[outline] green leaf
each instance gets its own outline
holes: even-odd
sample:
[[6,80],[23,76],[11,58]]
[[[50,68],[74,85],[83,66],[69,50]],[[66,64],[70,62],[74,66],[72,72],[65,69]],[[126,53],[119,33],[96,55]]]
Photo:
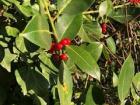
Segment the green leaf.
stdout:
[[102,18],[104,15],[108,15],[113,9],[113,5],[111,0],[107,0],[103,2],[102,2],[99,7],[99,14]]
[[33,101],[35,105],[47,105],[47,104],[44,99],[36,95],[34,97],[34,101]]
[[59,11],[63,11],[68,5],[72,0],[57,0],[57,7]]
[[47,80],[49,80],[49,76],[52,72],[54,74],[59,71],[54,65],[51,60],[47,53],[45,52],[44,52],[40,54],[39,57],[40,63],[40,67],[42,71],[42,73]]
[[20,34],[30,41],[35,44],[41,47],[41,48],[45,48],[47,50],[51,49],[50,48],[51,40],[51,36],[49,30],[48,32],[49,28],[49,27],[46,16],[44,15],[37,15],[33,17],[27,25],[23,32]]
[[137,93],[140,89],[140,73],[136,73],[136,74],[133,79],[133,83],[136,89],[136,90],[134,88],[132,84],[131,89],[131,91],[133,98],[137,100],[140,99],[140,98],[136,93],[137,90]]
[[109,53],[105,46],[103,48],[103,54],[106,60],[108,60],[110,57]]
[[94,38],[100,39],[102,36],[102,31],[100,25],[97,21],[86,21],[83,23],[83,27],[85,31],[91,40],[92,39],[96,39]]
[[134,69],[135,69],[133,60],[131,56],[132,55],[129,55],[123,64],[123,65],[120,72],[119,77],[118,88],[118,92],[119,98],[121,101],[122,103],[124,100],[129,94],[130,86],[131,88],[132,79],[134,76]]
[[[18,36],[17,38],[16,36],[16,47],[17,49],[16,48],[15,53],[19,53],[19,51],[23,53],[28,52],[33,52],[39,49],[39,47],[29,41],[22,36]],[[18,49],[18,51],[16,50]]]
[[106,42],[108,47],[111,51],[111,52],[115,54],[116,52],[116,45],[114,39],[111,37],[110,37],[106,39]]
[[15,74],[17,82],[17,83],[21,86],[22,92],[25,96],[27,93],[26,83],[25,82],[21,77],[18,71],[16,69]]
[[[109,15],[109,17],[119,22],[124,24],[125,22],[126,24],[126,20],[129,21],[134,18],[138,15],[139,15],[139,12],[137,11],[140,11],[140,8],[130,7],[129,8],[128,7],[126,11],[126,8],[122,8],[114,9]],[[127,10],[127,14],[126,16],[126,12]]]
[[71,46],[67,48],[67,52],[70,58],[73,59],[74,63],[84,72],[85,72],[95,78],[100,81],[100,70],[98,65],[94,59],[91,55],[91,54],[87,52],[87,51],[80,47],[75,46]]
[[80,29],[82,22],[82,15],[81,14],[79,15],[72,15],[64,14],[66,15],[62,15],[62,16],[58,18],[56,25],[56,27],[57,33],[59,37],[58,36],[59,40],[59,41],[63,38],[67,37],[73,39],[76,35]]
[[6,26],[5,28],[8,35],[11,36],[16,37],[18,35],[19,31],[17,28],[9,26]]
[[12,5],[7,1],[5,0],[0,0],[0,4],[2,2],[4,4],[8,6]]
[[73,90],[73,85],[71,73],[69,69],[69,67],[68,69],[66,65],[63,61],[60,67],[60,70],[58,80],[57,86],[60,100],[60,105],[71,105],[72,103],[71,102]]
[[11,62],[15,59],[16,55],[9,53],[11,52],[7,49],[5,49],[5,53],[4,51],[5,55],[1,63],[0,64],[1,66],[5,68],[8,72],[11,72]]
[[99,61],[98,60],[100,57],[102,53],[103,47],[103,45],[99,42],[94,42],[90,43],[90,44],[86,46],[86,49],[89,53],[90,51],[90,53],[93,57],[95,60],[95,61]]
[[84,42],[91,42],[91,41],[86,32],[84,29],[83,24],[82,27],[81,27],[79,32],[78,35]]
[[85,105],[96,105],[96,104],[93,99],[92,92],[92,90],[93,86],[91,84],[87,92],[86,98]]
[[[58,11],[63,11],[61,12],[68,14],[72,14],[70,15],[74,14],[77,15],[75,14],[79,14],[83,12],[89,8],[93,3],[95,0],[67,0],[69,1],[65,0],[59,0],[58,4],[59,3],[58,7],[61,9]],[[63,7],[62,5],[63,3]]]
[[13,16],[13,14],[6,12],[4,12],[3,15],[4,17],[12,19],[16,21],[18,20]]
[[16,40],[15,43],[16,41],[16,46],[18,49],[19,50],[22,52],[27,52],[26,45],[25,47],[24,37],[22,36],[18,36],[17,38],[16,36]]
[[118,77],[114,71],[113,74],[113,78],[112,76],[113,82],[113,87],[119,86],[118,85]]
[[33,9],[31,5],[25,5],[25,4],[24,2],[21,6],[20,2],[19,2],[16,0],[11,0],[8,2],[14,3],[12,4],[16,4],[15,5],[19,10],[19,11],[27,17],[33,16],[34,14],[38,14],[38,10],[37,12],[35,9]]
[[22,67],[15,71],[15,73],[16,79],[18,83],[21,87],[23,94],[25,94],[26,96],[27,92],[29,92],[31,90],[35,91],[36,94],[42,97],[44,97],[48,95],[48,86],[49,86],[48,82],[40,72],[36,70],[31,68],[32,67],[25,66],[23,67]]

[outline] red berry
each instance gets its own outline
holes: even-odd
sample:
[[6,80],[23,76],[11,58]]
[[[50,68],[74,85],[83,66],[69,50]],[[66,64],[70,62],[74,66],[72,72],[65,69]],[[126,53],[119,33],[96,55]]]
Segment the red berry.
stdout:
[[49,53],[53,53],[55,49],[55,44],[57,43],[52,42],[51,47],[49,51]]
[[107,30],[106,29],[102,29],[102,32],[103,34],[107,32]]
[[54,53],[54,49],[51,49],[47,52],[53,54]]
[[67,38],[67,44],[65,45],[70,45],[71,44],[71,40]]
[[54,60],[58,61],[59,59],[59,55],[57,54],[53,54],[52,56]]
[[60,59],[66,61],[68,60],[68,58],[67,54],[64,53],[60,55]]
[[140,3],[140,0],[127,0],[130,2],[135,4]]
[[55,46],[55,50],[61,50],[63,47],[64,46],[60,43],[57,43]]
[[102,33],[106,33],[107,31],[107,27],[106,23],[102,23],[101,25],[102,31]]
[[65,46],[66,45],[70,45],[71,44],[71,40],[69,38],[65,38],[63,39],[62,39],[60,43]]

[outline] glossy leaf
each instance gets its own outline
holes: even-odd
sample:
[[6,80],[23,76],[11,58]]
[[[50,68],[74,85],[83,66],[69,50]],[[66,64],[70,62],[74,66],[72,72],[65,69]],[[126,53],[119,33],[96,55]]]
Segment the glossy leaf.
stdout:
[[96,105],[96,104],[93,99],[92,92],[92,90],[93,86],[91,85],[88,90],[87,93],[86,98],[85,105]]
[[115,54],[116,52],[116,45],[114,39],[111,37],[110,37],[106,39],[106,42],[108,47],[111,51],[111,52]]
[[62,15],[62,16],[58,18],[58,20],[56,24],[56,28],[59,40],[59,41],[63,38],[67,37],[73,39],[76,35],[80,29],[82,22],[82,15],[81,14],[79,15],[72,15],[64,14],[66,15]]
[[106,60],[108,60],[110,57],[109,53],[105,47],[103,47],[103,54]]
[[129,55],[123,64],[123,65],[120,72],[119,77],[118,88],[118,92],[119,98],[121,101],[122,103],[124,100],[129,94],[130,86],[131,88],[132,79],[134,76],[134,69],[135,69],[133,60],[131,56],[132,55]]
[[11,5],[8,1],[4,0],[0,0],[0,3],[4,3],[5,5],[10,6]]
[[81,27],[79,32],[78,35],[84,42],[89,42],[90,44],[91,41],[89,37],[88,36],[88,35],[84,29],[83,24],[82,27]]
[[[126,8],[122,8],[114,9],[109,15],[109,17],[121,23],[126,23],[126,18],[128,22],[130,20],[132,19],[138,15],[139,15],[139,12],[137,11],[140,11],[140,8],[129,7],[129,9],[128,7],[126,11]],[[127,10],[127,14],[126,16],[126,12]]]
[[4,27],[6,28],[6,31],[9,36],[17,37],[16,36],[18,35],[19,31],[17,28],[9,26]]
[[133,98],[137,100],[140,99],[140,98],[136,92],[138,92],[140,89],[140,73],[136,73],[136,74],[133,79],[133,85],[131,87],[131,91]]
[[75,46],[71,46],[67,48],[67,52],[70,58],[73,59],[74,63],[84,72],[85,72],[95,78],[100,81],[100,70],[98,65],[95,60],[91,55],[91,54],[82,48],[80,47]]
[[[57,7],[59,11],[63,11],[69,4],[72,0],[57,0]],[[64,4],[65,4],[65,5],[64,6]]]
[[62,11],[64,12],[62,13],[71,14],[72,16],[72,14],[76,15],[80,13],[81,13],[86,10],[93,4],[94,0],[71,0],[65,1],[63,0],[64,4],[63,2],[63,7],[59,10]]
[[4,51],[5,55],[1,63],[0,64],[1,66],[5,68],[8,72],[11,72],[11,62],[15,59],[16,55],[9,53],[11,52],[7,49],[5,49],[5,53]]
[[95,38],[100,39],[102,36],[102,31],[99,23],[96,21],[90,22],[86,21],[83,23],[83,27],[85,31],[91,40],[92,39],[97,39]]
[[33,6],[27,5],[23,5],[25,4],[24,2],[21,6],[20,2],[19,2],[16,0],[10,0],[11,3],[15,4],[15,5],[19,10],[19,11],[27,17],[33,16],[34,14],[38,14],[38,10],[37,12],[36,10],[31,7]]
[[17,20],[13,15],[13,14],[6,12],[4,12],[3,15],[4,17],[12,19],[15,21],[17,21]]
[[60,67],[60,69],[58,81],[57,85],[60,101],[60,105],[68,105],[66,104],[71,105],[72,103],[71,102],[73,90],[73,85],[71,73],[69,69],[67,67],[64,62],[63,62]]
[[102,18],[104,15],[107,15],[112,11],[113,7],[112,1],[111,0],[107,0],[103,2],[102,2],[99,7],[99,14]]
[[16,38],[16,46],[18,49],[19,50],[22,52],[27,52],[27,50],[25,45],[24,38],[23,36],[19,36],[17,37]]
[[40,62],[40,67],[42,71],[42,73],[47,80],[49,80],[49,76],[52,72],[54,74],[59,71],[52,62],[50,58],[47,53],[44,52],[39,55],[39,59],[41,63]]
[[118,85],[118,77],[114,71],[113,74],[113,79],[112,77],[113,81],[113,87],[119,86]]
[[93,57],[95,60],[95,61],[99,61],[98,60],[100,57],[103,49],[103,45],[101,43],[97,42],[94,42],[90,43],[90,44],[86,46],[86,49],[89,53],[90,51],[90,53]]
[[41,47],[42,48],[46,48],[44,49],[49,50],[51,42],[51,36],[49,30],[48,32],[49,28],[49,27],[46,16],[44,15],[37,15],[33,17],[27,25],[25,29],[24,30],[20,35],[24,36],[24,37],[33,43]]
[[[17,38],[16,36],[16,42],[15,40],[16,44],[16,48],[18,48],[13,52],[17,53],[22,52],[22,53],[29,52],[33,52],[38,50],[39,48],[39,47],[29,41],[22,36],[18,36]],[[18,50],[18,51],[17,52],[17,50]]]
[[27,94],[27,90],[25,80],[24,82],[20,75],[18,71],[16,69],[15,74],[17,82],[21,87],[22,91],[22,92],[25,96]]

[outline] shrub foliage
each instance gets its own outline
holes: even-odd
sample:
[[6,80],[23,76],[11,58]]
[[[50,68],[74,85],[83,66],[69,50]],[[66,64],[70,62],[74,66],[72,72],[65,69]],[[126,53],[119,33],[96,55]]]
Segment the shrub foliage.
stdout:
[[140,0],[128,0],[130,1],[122,0],[0,0],[0,105],[108,105],[136,105],[140,104],[140,49]]

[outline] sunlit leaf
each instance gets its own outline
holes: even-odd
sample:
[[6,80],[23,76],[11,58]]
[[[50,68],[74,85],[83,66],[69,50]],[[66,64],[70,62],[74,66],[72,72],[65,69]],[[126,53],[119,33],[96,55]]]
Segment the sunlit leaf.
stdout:
[[114,39],[111,37],[110,37],[106,39],[106,42],[108,47],[111,51],[112,53],[116,53],[116,45]]
[[59,3],[58,8],[59,6],[59,11],[62,11],[64,13],[69,14],[73,15],[71,14],[76,14],[74,15],[81,13],[86,10],[93,4],[94,0],[58,0],[58,5]]
[[9,53],[11,52],[7,49],[5,49],[5,53],[4,51],[5,55],[1,63],[0,64],[1,66],[5,68],[8,72],[11,72],[11,62],[15,59],[16,55]]
[[140,96],[139,98],[138,93],[140,89],[140,73],[136,73],[136,74],[133,78],[133,83],[131,87],[131,91],[133,98],[137,100],[140,99]]
[[41,47],[41,48],[45,48],[45,49],[49,50],[51,42],[51,37],[50,33],[51,34],[48,30],[49,30],[49,27],[46,16],[45,15],[41,16],[43,15],[37,15],[33,17],[27,25],[25,29],[24,30],[20,35],[24,36],[24,37],[33,43]]
[[80,47],[75,46],[71,46],[67,48],[67,51],[70,58],[73,59],[74,63],[84,72],[85,72],[95,78],[100,81],[100,70],[98,65],[95,60],[91,55],[91,54],[82,48]]
[[102,2],[99,7],[99,14],[102,18],[104,15],[107,15],[111,12],[113,8],[112,1],[111,0],[107,0],[103,2]]
[[79,15],[72,15],[64,14],[66,15],[62,15],[62,16],[58,18],[58,20],[56,24],[56,28],[58,36],[58,39],[61,40],[63,38],[67,37],[73,39],[76,35],[80,29],[80,28],[82,24],[82,15],[81,14]]
[[19,31],[17,28],[9,26],[6,26],[5,28],[8,35],[11,36],[16,37],[18,35]]
[[67,67],[64,62],[63,62],[60,67],[60,69],[58,81],[57,85],[58,89],[59,96],[60,100],[60,104],[63,105],[67,105],[65,104],[71,105],[71,102],[73,90],[72,91],[73,85],[71,73],[69,69],[68,67],[67,69]]
[[118,92],[119,98],[121,101],[122,102],[123,102],[125,98],[129,95],[130,87],[131,87],[132,79],[134,76],[134,69],[135,69],[133,60],[131,56],[132,55],[129,55],[123,64],[119,75],[118,88]]

